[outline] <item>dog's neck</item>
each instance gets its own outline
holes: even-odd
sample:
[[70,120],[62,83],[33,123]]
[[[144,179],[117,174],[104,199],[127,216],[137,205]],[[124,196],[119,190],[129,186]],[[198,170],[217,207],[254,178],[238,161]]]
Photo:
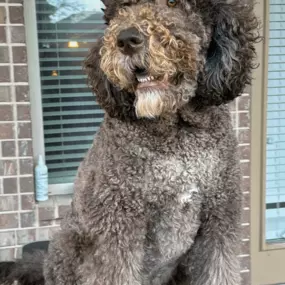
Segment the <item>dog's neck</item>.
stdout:
[[185,104],[179,111],[179,116],[183,122],[192,126],[199,128],[207,128],[210,126],[212,119],[212,115],[215,110],[217,107],[216,106],[212,107],[206,107],[202,109],[198,109],[193,106],[190,104]]
[[171,132],[172,133],[177,129],[177,125],[179,121],[179,117],[178,114],[171,114],[155,119],[141,119],[136,122],[138,126],[145,129],[148,133],[152,133],[153,135],[165,137],[163,136],[169,136]]
[[134,128],[142,131],[157,137],[165,138],[175,135],[182,128],[187,127],[191,127],[199,129],[209,129],[213,128],[216,123],[221,121],[221,117],[231,119],[228,116],[228,110],[227,106],[215,106],[207,107],[198,110],[189,104],[188,104],[183,107],[179,109],[177,113],[164,116],[154,119],[142,119],[126,121],[115,118],[111,118],[107,113],[105,116],[105,120],[108,126],[109,122],[115,130],[117,125],[121,125],[122,123],[126,125],[126,130],[134,133]]

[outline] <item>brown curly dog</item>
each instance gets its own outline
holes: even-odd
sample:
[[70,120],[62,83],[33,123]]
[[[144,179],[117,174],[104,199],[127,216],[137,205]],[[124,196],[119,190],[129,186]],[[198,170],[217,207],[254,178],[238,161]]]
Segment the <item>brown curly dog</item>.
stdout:
[[91,148],[79,168],[75,183],[72,208],[64,220],[61,229],[52,241],[43,268],[46,285],[161,285],[165,284],[188,285],[240,285],[238,252],[240,239],[239,232],[241,205],[240,176],[237,155],[237,145],[226,103],[239,96],[246,84],[250,83],[250,75],[255,55],[254,44],[258,38],[257,23],[251,3],[236,0],[105,0],[105,19],[108,26],[104,35],[91,50],[85,62],[85,66],[91,86],[99,103],[106,112],[105,118]]

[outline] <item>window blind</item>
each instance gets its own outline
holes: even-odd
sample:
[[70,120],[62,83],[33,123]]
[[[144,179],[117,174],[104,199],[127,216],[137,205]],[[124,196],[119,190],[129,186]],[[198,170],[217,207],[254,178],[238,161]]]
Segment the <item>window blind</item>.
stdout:
[[69,183],[73,182],[78,166],[92,143],[93,138],[103,118],[103,112],[96,103],[94,96],[87,87],[86,78],[82,70],[82,63],[89,49],[98,38],[102,36],[104,29],[104,24],[99,0],[36,0],[36,8],[41,84],[41,90],[44,127],[45,156],[49,174],[49,184]]
[[269,46],[268,65],[268,85],[267,120],[266,169],[266,237],[267,241],[281,240],[285,238],[285,0],[270,0]]

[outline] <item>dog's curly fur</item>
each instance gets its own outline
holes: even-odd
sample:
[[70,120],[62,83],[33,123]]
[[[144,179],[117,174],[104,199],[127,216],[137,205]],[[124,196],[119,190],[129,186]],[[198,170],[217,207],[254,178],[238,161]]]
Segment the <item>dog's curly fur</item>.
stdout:
[[[250,83],[250,74],[255,54],[254,44],[258,37],[256,32],[257,21],[253,13],[253,5],[239,0],[180,0],[173,9],[161,1],[131,0],[105,0],[105,17],[108,27],[104,36],[91,50],[85,62],[90,84],[100,105],[106,110],[106,116],[91,148],[79,168],[75,183],[72,208],[62,223],[62,228],[53,239],[45,262],[44,271],[46,285],[160,285],[164,284],[203,285],[240,285],[238,253],[240,236],[239,231],[241,207],[240,176],[237,155],[236,141],[226,103],[239,96],[246,84]],[[118,50],[117,39],[120,32],[134,26],[144,38],[144,44],[135,55],[125,55]],[[140,89],[135,75],[137,68],[146,70],[162,87]]]

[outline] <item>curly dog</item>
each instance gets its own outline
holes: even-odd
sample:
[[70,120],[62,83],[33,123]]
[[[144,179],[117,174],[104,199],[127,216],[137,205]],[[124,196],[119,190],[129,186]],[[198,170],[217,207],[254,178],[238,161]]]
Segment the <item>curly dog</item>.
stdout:
[[258,39],[257,27],[259,23],[253,13],[253,4],[238,0],[105,0],[104,16],[107,26],[104,36],[92,48],[85,62],[85,68],[92,88],[99,103],[106,112],[105,118],[91,148],[79,168],[74,187],[74,196],[71,209],[63,221],[61,229],[51,242],[44,264],[45,285],[161,285],[166,284],[189,285],[240,285],[238,252],[240,239],[239,230],[241,207],[240,174],[237,156],[237,144],[227,103],[237,97],[251,80],[250,75],[254,65],[255,52],[254,44]]

